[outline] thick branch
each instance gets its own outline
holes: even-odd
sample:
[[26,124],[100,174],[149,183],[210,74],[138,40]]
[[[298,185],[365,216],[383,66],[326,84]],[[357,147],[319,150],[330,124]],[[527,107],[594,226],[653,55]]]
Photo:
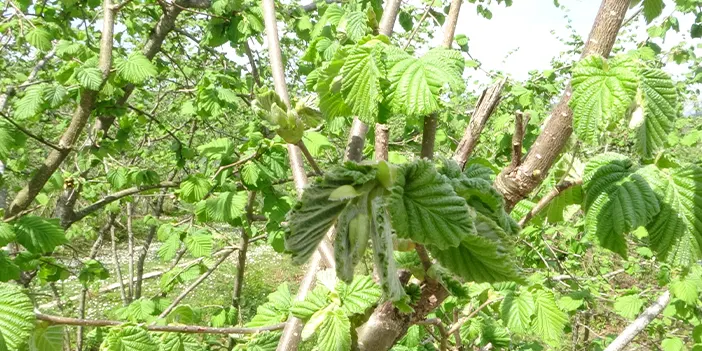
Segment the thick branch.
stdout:
[[[505,197],[507,209],[511,209],[516,203],[530,194],[546,177],[549,170],[566,145],[572,133],[573,127],[573,114],[568,104],[571,96],[571,89],[569,84],[563,96],[552,112],[544,127],[543,131],[534,143],[520,166],[515,168],[507,167],[500,173],[495,182],[495,186]],[[582,54],[582,58],[592,55],[609,56],[630,2],[626,0],[603,0]]]
[[[86,89],[82,91],[79,104],[75,110],[68,127],[61,137],[58,143],[59,150],[52,150],[42,165],[23,189],[19,191],[5,215],[6,218],[11,217],[27,208],[68,155],[82,132],[94,108],[101,85],[97,90]],[[103,83],[107,78],[110,72],[112,60],[113,36],[115,13],[111,6],[111,0],[103,0],[103,24],[98,67],[102,73]]]
[[500,96],[507,80],[503,78],[489,88],[483,91],[479,98],[472,116],[463,136],[456,149],[453,158],[463,168],[473,151],[478,142],[483,129],[486,123],[497,107],[500,101]]
[[649,323],[664,309],[669,303],[671,299],[671,295],[670,291],[666,291],[650,306],[633,322],[625,328],[623,332],[603,351],[620,351],[624,349],[640,332],[644,330]]
[[[147,330],[155,332],[171,332],[195,334],[254,334],[269,331],[281,330],[285,324],[281,323],[279,324],[257,328],[219,328],[199,326],[175,325],[150,325],[142,326]],[[106,320],[93,320],[63,317],[36,313],[37,320],[45,321],[53,325],[89,326],[90,327],[101,327],[118,326],[126,323],[122,321]]]
[[529,114],[525,114],[518,110],[515,114],[515,127],[512,139],[512,144],[511,163],[512,167],[517,167],[521,164],[523,143],[524,136],[526,131],[526,127],[530,118]]

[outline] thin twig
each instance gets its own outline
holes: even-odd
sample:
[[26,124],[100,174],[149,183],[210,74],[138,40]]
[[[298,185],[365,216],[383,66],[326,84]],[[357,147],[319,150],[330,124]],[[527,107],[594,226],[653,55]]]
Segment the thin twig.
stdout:
[[426,18],[434,4],[435,0],[432,0],[431,4],[427,5],[426,9],[422,16],[416,24],[414,29],[410,35],[407,42],[403,48],[403,50],[406,50],[412,41],[414,37],[418,31],[421,27],[421,25]]
[[548,206],[551,201],[564,191],[570,188],[578,185],[582,185],[583,181],[581,179],[570,181],[564,181],[556,185],[550,192],[540,199],[538,203],[525,215],[520,220],[518,224],[523,227],[526,223],[534,217],[546,207]]
[[16,123],[15,121],[4,113],[0,113],[0,115],[16,128],[25,134],[29,137],[57,151],[65,151],[62,148],[49,142],[45,139],[41,137],[34,134],[25,128]]
[[492,303],[500,301],[504,299],[504,297],[499,297],[494,299],[488,300],[481,305],[475,310],[465,317],[460,318],[457,322],[452,325],[447,334],[452,334],[459,330],[461,326],[473,317],[483,309]]
[[301,139],[296,145],[298,146],[309,163],[314,170],[317,175],[323,175],[323,173],[311,154],[305,144]]

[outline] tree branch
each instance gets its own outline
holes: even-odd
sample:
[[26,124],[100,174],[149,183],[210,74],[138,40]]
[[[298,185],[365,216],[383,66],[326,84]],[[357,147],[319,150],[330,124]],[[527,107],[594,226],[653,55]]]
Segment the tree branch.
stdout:
[[12,118],[1,112],[0,111],[0,116],[1,116],[16,128],[29,137],[57,151],[64,151],[58,146],[53,144],[41,137],[34,134],[25,128],[16,123]]
[[566,190],[574,186],[582,185],[582,179],[579,179],[571,181],[564,181],[556,185],[550,192],[540,199],[538,203],[522,218],[521,218],[518,223],[521,228],[530,220],[545,208],[554,199],[561,193]]
[[670,291],[666,291],[650,306],[635,320],[622,331],[622,333],[603,351],[620,351],[640,333],[669,304],[671,299],[671,295]]
[[494,299],[488,300],[481,305],[475,310],[465,317],[460,318],[457,322],[452,325],[448,332],[449,335],[454,333],[460,329],[460,327],[473,317],[479,313],[483,309],[493,303],[500,301],[504,299],[504,297],[499,297]]
[[[147,330],[155,332],[172,332],[194,334],[254,334],[269,331],[281,330],[284,326],[284,322],[279,324],[256,328],[238,328],[234,327],[226,328],[219,328],[199,326],[177,325],[148,325],[142,326]],[[90,327],[102,327],[117,326],[127,323],[122,321],[106,320],[95,320],[72,318],[58,316],[48,315],[37,312],[35,314],[37,319],[53,325],[87,326]]]
[[526,114],[518,110],[515,114],[515,127],[512,139],[512,144],[511,163],[512,167],[517,167],[521,164],[522,154],[522,146],[524,137],[530,116],[528,113]]
[[178,187],[179,183],[171,181],[166,181],[155,185],[138,186],[122,190],[106,196],[100,200],[75,212],[68,220],[65,224],[61,224],[66,228],[77,221],[113,202],[125,197],[149,190],[164,188],[169,188]]
[[453,159],[463,168],[473,152],[475,147],[479,141],[480,135],[488,120],[496,109],[501,99],[501,93],[506,83],[506,78],[502,78],[489,88],[483,91],[478,100],[474,111],[465,132],[454,153]]

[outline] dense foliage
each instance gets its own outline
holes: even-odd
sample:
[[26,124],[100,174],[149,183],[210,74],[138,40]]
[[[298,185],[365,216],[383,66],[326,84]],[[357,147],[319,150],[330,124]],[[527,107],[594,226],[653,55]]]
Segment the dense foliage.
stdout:
[[[112,0],[64,1],[1,0],[0,33],[0,247],[0,350],[56,351],[61,350],[168,351],[223,350],[623,350],[625,346],[649,350],[702,350],[702,48],[702,0],[604,0],[589,39],[569,29],[558,35],[569,50],[552,59],[552,67],[519,80],[499,71],[487,71],[473,56],[469,38],[456,27],[459,11],[473,11],[490,20],[496,7],[511,7],[512,0],[426,1],[332,0],[309,3],[232,0]],[[489,87],[476,84],[479,75],[491,80]],[[443,46],[433,47],[437,33],[443,35]],[[638,317],[641,329],[625,328]]]

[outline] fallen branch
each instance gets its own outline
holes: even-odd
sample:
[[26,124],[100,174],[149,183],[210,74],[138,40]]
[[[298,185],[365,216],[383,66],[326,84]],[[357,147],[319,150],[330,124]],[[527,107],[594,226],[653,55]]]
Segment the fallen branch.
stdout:
[[671,299],[671,295],[670,291],[666,291],[650,306],[633,322],[622,331],[622,332],[604,351],[622,351],[626,345],[634,339],[640,332],[644,330],[647,325],[668,305]]
[[[235,327],[225,328],[219,328],[200,326],[178,325],[144,325],[143,327],[147,330],[155,332],[171,332],[195,334],[254,334],[262,332],[279,330],[284,327],[284,322],[279,324],[256,328],[239,328]],[[37,312],[35,314],[37,319],[53,325],[65,325],[78,326],[99,327],[118,326],[126,323],[122,321],[106,320],[93,320],[64,317],[44,314]]]

